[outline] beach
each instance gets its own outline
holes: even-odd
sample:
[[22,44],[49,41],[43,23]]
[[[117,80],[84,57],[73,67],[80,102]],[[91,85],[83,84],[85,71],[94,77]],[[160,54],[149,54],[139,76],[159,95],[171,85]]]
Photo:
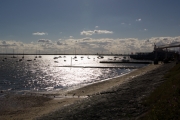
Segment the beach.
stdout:
[[167,63],[169,64],[149,65],[144,67],[136,70],[128,74],[115,78],[89,85],[75,90],[64,92],[57,92],[54,94],[35,94],[35,93],[23,95],[18,95],[6,94],[4,98],[0,100],[1,105],[0,114],[0,119],[8,120],[11,119],[30,119],[28,120],[37,119],[130,119],[128,118],[136,119],[143,115],[148,109],[141,104],[144,97],[150,94],[158,85],[164,81],[163,77],[166,72],[175,64],[173,63]]

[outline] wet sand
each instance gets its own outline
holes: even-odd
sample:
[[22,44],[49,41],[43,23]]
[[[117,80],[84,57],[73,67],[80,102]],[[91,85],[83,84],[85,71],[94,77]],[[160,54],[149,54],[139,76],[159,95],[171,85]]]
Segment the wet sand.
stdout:
[[15,119],[38,119],[42,116],[46,116],[40,119],[115,119],[124,118],[128,116],[132,116],[133,118],[137,117],[142,114],[147,110],[140,104],[143,97],[147,96],[155,87],[163,81],[162,77],[168,69],[170,69],[174,63],[164,65],[149,65],[134,71],[126,75],[101,82],[94,84],[89,85],[79,89],[67,92],[62,93],[60,92],[55,94],[35,95],[37,94],[21,95],[22,96],[16,95],[7,95],[2,99],[0,99],[0,103],[1,107],[0,112],[0,119],[8,120]]

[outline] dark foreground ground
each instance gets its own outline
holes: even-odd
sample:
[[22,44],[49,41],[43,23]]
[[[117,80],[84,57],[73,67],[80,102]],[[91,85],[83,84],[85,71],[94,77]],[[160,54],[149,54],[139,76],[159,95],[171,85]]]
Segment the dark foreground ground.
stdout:
[[102,92],[93,96],[75,103],[57,111],[40,118],[38,119],[47,120],[131,120],[138,119],[146,113],[149,109],[148,107],[144,106],[143,102],[145,97],[146,97],[156,88],[161,84],[164,80],[163,76],[171,69],[175,64],[176,63],[170,63],[162,65],[160,67],[145,74],[131,79],[129,82],[122,84],[117,87],[112,88],[112,89],[105,92]]

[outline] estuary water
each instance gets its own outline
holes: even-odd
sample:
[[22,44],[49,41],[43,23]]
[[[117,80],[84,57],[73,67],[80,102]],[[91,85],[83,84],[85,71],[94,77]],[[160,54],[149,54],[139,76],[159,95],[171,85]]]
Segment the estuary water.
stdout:
[[73,89],[85,86],[86,85],[91,84],[109,79],[115,77],[123,75],[130,72],[135,69],[127,68],[130,67],[141,67],[146,66],[142,64],[138,64],[106,63],[99,63],[99,61],[104,60],[120,60],[124,57],[104,56],[104,58],[100,58],[96,55],[76,55],[78,56],[70,55],[40,55],[42,56],[36,55],[15,55],[17,56],[9,55],[0,55],[0,91],[18,92],[23,91],[42,92],[69,89]]

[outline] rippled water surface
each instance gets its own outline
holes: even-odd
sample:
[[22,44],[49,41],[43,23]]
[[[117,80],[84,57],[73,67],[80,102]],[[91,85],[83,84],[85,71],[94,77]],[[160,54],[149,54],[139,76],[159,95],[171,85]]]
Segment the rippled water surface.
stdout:
[[[15,57],[17,58],[12,58],[12,55],[6,55],[0,57],[0,90],[13,91],[20,91],[24,90],[31,91],[48,91],[60,89],[67,89],[72,87],[81,86],[97,82],[121,75],[132,71],[132,69],[117,68],[119,67],[128,66],[137,66],[141,67],[145,65],[127,64],[109,64],[99,63],[100,60],[114,59],[114,56],[106,56],[102,59],[97,59],[97,56],[75,56],[78,58],[74,58],[74,56],[68,55],[60,55],[62,56],[54,55],[44,55],[40,56],[30,55],[25,55],[23,60],[21,55]],[[115,59],[122,59],[119,57]]]

